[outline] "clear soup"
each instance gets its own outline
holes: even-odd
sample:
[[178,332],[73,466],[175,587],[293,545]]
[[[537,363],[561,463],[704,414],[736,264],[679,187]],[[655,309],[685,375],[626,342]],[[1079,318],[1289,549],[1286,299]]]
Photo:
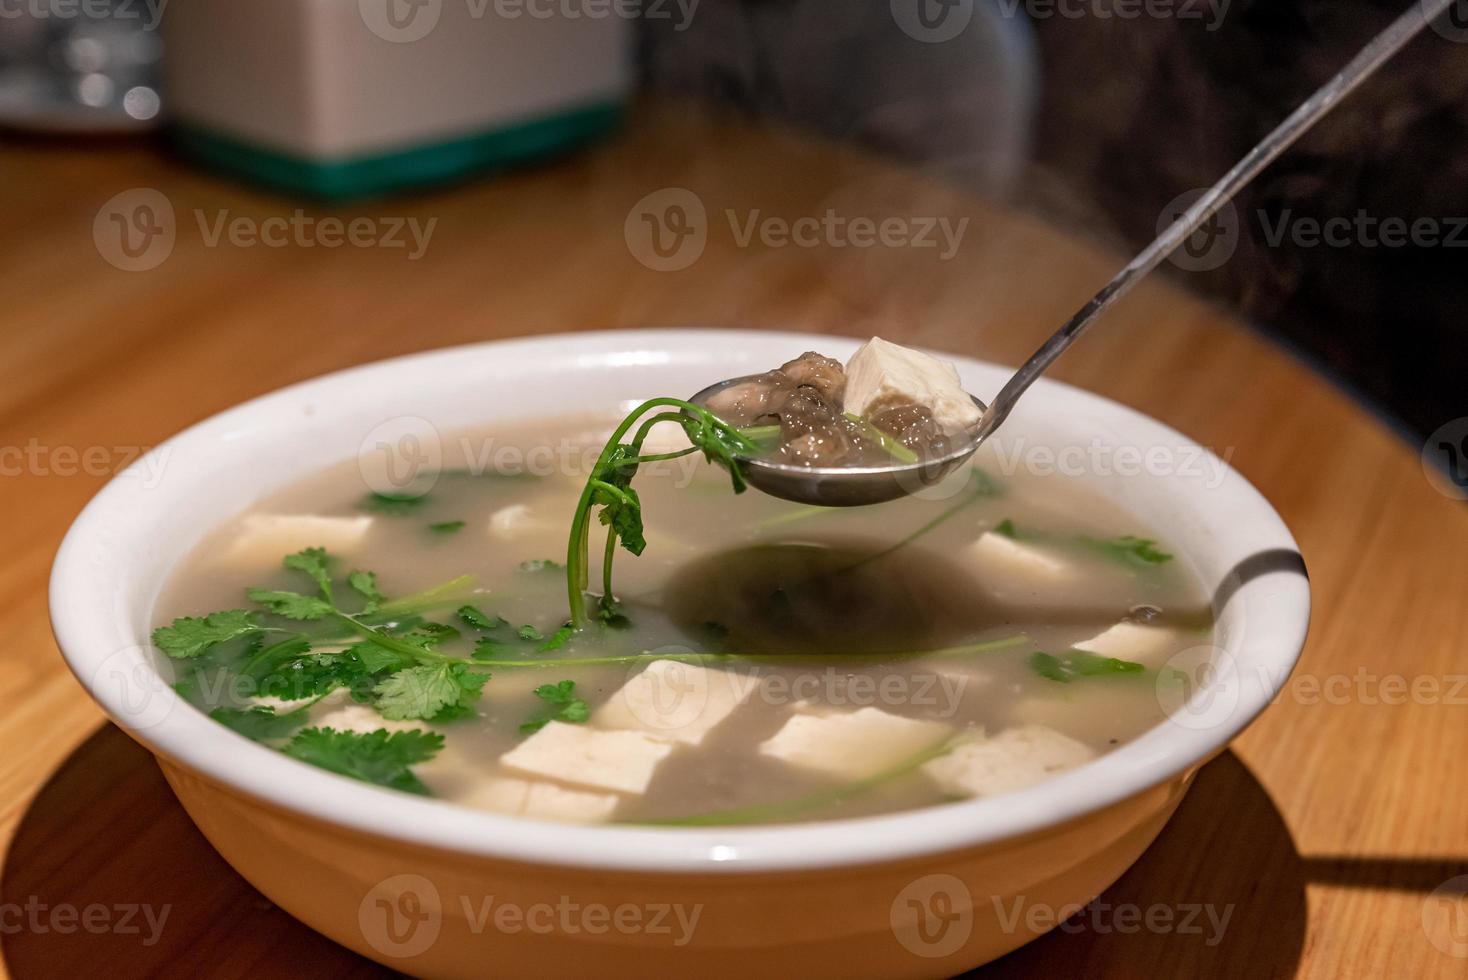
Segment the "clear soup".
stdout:
[[[332,467],[264,500],[214,532],[172,576],[155,611],[160,643],[183,696],[243,735],[340,774],[477,808],[548,820],[722,825],[820,820],[891,812],[1024,788],[1111,750],[1160,722],[1187,670],[1206,657],[1213,627],[1209,602],[1188,562],[1155,530],[1109,504],[1081,480],[1006,472],[989,452],[926,496],[854,510],[801,507],[753,492],[733,495],[728,475],[695,455],[644,466],[636,479],[646,527],[646,552],[616,558],[617,609],[578,631],[568,630],[567,532],[607,419],[577,417],[444,439],[445,465],[403,492],[370,493],[355,460]],[[600,593],[600,528],[594,522],[590,592]]]

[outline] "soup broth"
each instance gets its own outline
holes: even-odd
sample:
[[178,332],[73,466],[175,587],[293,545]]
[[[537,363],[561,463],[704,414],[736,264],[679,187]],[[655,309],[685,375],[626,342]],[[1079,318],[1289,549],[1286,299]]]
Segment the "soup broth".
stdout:
[[[1212,627],[1209,603],[1185,560],[1165,540],[1076,481],[1004,473],[989,452],[922,497],[853,510],[802,507],[752,492],[733,496],[728,474],[695,455],[645,465],[635,480],[645,522],[646,552],[616,559],[617,604],[579,631],[568,628],[567,534],[606,420],[578,418],[445,439],[445,467],[400,492],[370,493],[356,461],[337,465],[262,501],[212,534],[170,579],[155,612],[160,644],[184,697],[250,738],[345,775],[486,810],[568,821],[722,825],[815,820],[883,813],[1020,789],[1124,743],[1164,719],[1170,673],[1205,657]],[[590,592],[598,593],[601,528],[594,520]]]

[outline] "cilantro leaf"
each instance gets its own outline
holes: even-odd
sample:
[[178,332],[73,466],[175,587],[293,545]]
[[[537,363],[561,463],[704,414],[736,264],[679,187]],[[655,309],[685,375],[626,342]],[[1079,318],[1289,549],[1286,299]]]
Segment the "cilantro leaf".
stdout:
[[427,494],[407,492],[383,493],[371,492],[359,501],[358,507],[362,510],[387,516],[406,516],[416,511],[427,503]]
[[1117,560],[1148,565],[1158,565],[1172,560],[1174,556],[1159,550],[1156,541],[1131,535],[1126,535],[1111,539],[1102,539],[1082,538],[1082,542]]
[[574,628],[568,623],[561,627],[536,649],[541,652],[547,652],[561,648],[571,639],[575,632]]
[[457,611],[459,618],[468,626],[483,631],[488,631],[508,625],[507,621],[498,616],[489,616],[472,605],[463,605]]
[[544,634],[539,631],[535,626],[526,624],[522,626],[518,629],[517,634],[522,640],[533,642],[541,641],[545,639]]
[[308,728],[296,734],[281,750],[289,756],[335,773],[373,784],[427,796],[427,787],[414,775],[409,767],[432,759],[443,746],[443,735],[416,729],[389,733],[384,728],[366,734],[325,728]]
[[329,567],[330,560],[324,548],[306,548],[300,552],[286,556],[283,560],[283,566],[288,569],[300,571],[308,575],[317,585],[323,598],[329,602],[333,601]]
[[370,640],[351,646],[350,651],[361,663],[367,672],[377,674],[389,670],[395,670],[412,664],[405,661],[404,655]]
[[168,626],[156,628],[152,635],[153,643],[168,656],[178,659],[196,658],[213,646],[240,637],[255,634],[260,628],[256,613],[245,610],[228,610],[211,613],[203,617],[184,617],[176,619]]
[[475,661],[488,661],[500,656],[511,654],[517,652],[515,647],[508,643],[485,636],[478,641],[471,655]]
[[[321,696],[338,688],[347,688],[355,699],[361,700],[370,691],[383,667],[379,664],[377,669],[370,668],[365,660],[357,654],[357,650],[369,644],[360,644],[340,653],[312,654],[283,663],[258,678],[259,694],[284,700],[296,700]],[[395,659],[387,669],[398,669],[401,665],[401,659]]]
[[401,670],[385,679],[375,687],[377,709],[384,717],[395,720],[426,720],[438,718],[447,709],[468,709],[480,696],[488,675],[469,670],[463,663],[446,663],[434,665],[422,665]]
[[210,712],[210,717],[246,737],[256,741],[286,738],[308,722],[308,712],[304,709],[299,709],[283,714],[277,714],[274,708],[266,706],[254,706],[247,709],[220,707]]
[[1011,519],[1005,518],[994,528],[994,532],[1002,536],[1012,539],[1016,539],[1019,537],[1017,529],[1014,523]]
[[411,633],[403,638],[411,642],[422,638],[425,646],[432,647],[459,638],[461,634],[459,630],[449,625],[432,622],[422,622],[414,628]]
[[334,606],[327,600],[294,592],[254,588],[250,588],[246,591],[250,600],[264,606],[273,613],[284,618],[299,621],[320,619],[334,612]]
[[433,523],[428,526],[430,531],[436,534],[446,536],[454,534],[466,527],[466,522],[463,520],[452,520],[443,522]]
[[353,571],[348,575],[347,582],[350,588],[364,598],[365,605],[361,613],[368,614],[376,611],[385,599],[377,584],[376,574],[369,571]]
[[720,465],[729,473],[733,490],[736,494],[743,493],[747,487],[740,461],[741,457],[749,455],[758,448],[748,439],[722,423],[706,411],[701,411],[695,415],[687,413],[679,420],[691,444],[701,450],[708,462]]
[[571,723],[584,723],[589,718],[589,707],[585,701],[574,696],[575,682],[571,680],[563,680],[555,684],[542,685],[534,690],[534,695],[551,706],[552,710],[542,716],[527,721],[518,727],[521,734],[532,734],[553,720]]
[[1072,649],[1059,656],[1043,652],[1033,653],[1029,662],[1032,670],[1041,677],[1061,683],[1068,683],[1079,677],[1143,673],[1146,668],[1142,664],[1110,657],[1104,657],[1087,651]]

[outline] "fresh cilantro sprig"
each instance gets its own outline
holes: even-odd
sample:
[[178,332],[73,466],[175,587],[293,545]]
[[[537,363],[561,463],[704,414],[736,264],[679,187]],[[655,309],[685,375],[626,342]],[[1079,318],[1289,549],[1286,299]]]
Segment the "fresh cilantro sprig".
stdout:
[[375,707],[384,717],[394,720],[448,721],[468,715],[481,694],[489,675],[470,670],[466,664],[461,662],[414,666],[394,673],[377,685]]
[[[613,557],[618,544],[636,556],[646,548],[641,499],[631,485],[641,463],[678,458],[701,450],[708,461],[722,466],[728,471],[735,494],[747,489],[740,460],[758,453],[755,442],[701,407],[679,399],[664,397],[647,400],[632,411],[614,430],[593,467],[574,513],[567,548],[566,575],[572,629],[579,629],[588,622],[585,591],[589,583],[589,545],[591,510],[599,507],[598,520],[609,529],[603,559],[603,593],[600,601],[605,607],[614,601],[612,586]],[[691,444],[689,448],[669,453],[642,455],[642,447],[651,428],[662,421],[680,424]],[[676,409],[647,417],[652,411],[664,408]],[[629,441],[622,440],[641,422]]]
[[1080,538],[1081,542],[1115,560],[1146,565],[1159,565],[1173,560],[1174,555],[1159,550],[1156,541],[1131,535],[1126,535],[1115,538],[1107,539]]
[[236,609],[211,613],[203,617],[183,617],[176,619],[169,625],[155,629],[152,635],[153,643],[167,655],[176,659],[194,659],[217,645],[239,638],[256,635],[263,631],[256,612]]
[[244,709],[225,707],[217,708],[210,713],[211,717],[240,734],[255,741],[268,741],[287,737],[308,723],[308,711],[304,708],[296,709],[284,714],[278,714],[273,707],[255,706]]
[[332,772],[372,784],[426,796],[428,789],[411,770],[411,766],[430,760],[443,748],[443,735],[421,730],[391,732],[381,729],[368,733],[337,731],[328,727],[306,729],[297,733],[281,750],[287,755]]
[[482,631],[489,631],[508,625],[506,620],[498,616],[491,616],[486,614],[473,605],[463,605],[456,611],[461,621],[472,628]]
[[365,615],[375,612],[386,599],[378,587],[376,573],[358,570],[348,574],[347,581],[349,587],[366,601],[361,613]]
[[551,721],[558,721],[575,724],[586,722],[589,717],[589,707],[585,701],[574,695],[575,682],[571,680],[563,680],[555,684],[548,684],[537,687],[533,693],[549,706],[549,710],[541,715],[521,724],[519,730],[521,734],[532,734],[538,731]]
[[1146,669],[1143,664],[1111,657],[1104,657],[1087,651],[1072,649],[1058,656],[1043,652],[1036,652],[1031,655],[1029,663],[1032,670],[1042,678],[1061,683],[1069,683],[1078,678],[1144,673]]
[[[1172,561],[1174,556],[1161,550],[1155,540],[1132,535],[1124,535],[1107,539],[1096,538],[1082,535],[1059,543],[1068,543],[1094,551],[1112,560],[1131,565],[1156,566]],[[1019,528],[1012,519],[1005,518],[994,528],[994,532],[1012,540],[1046,541],[1047,537],[1040,532]]]
[[414,513],[427,504],[428,498],[427,493],[403,492],[370,492],[359,501],[358,508],[364,511],[385,516],[406,516]]

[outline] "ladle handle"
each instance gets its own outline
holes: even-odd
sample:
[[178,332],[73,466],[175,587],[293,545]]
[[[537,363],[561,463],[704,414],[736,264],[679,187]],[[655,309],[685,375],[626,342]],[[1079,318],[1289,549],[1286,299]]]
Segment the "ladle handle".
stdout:
[[1207,222],[1265,167],[1271,163],[1408,42],[1457,0],[1420,0],[1376,37],[1348,64],[1301,105],[1185,211],[1047,341],[1017,371],[994,398],[978,423],[977,442],[983,441],[1006,419],[1016,402],[1032,383],[1117,300]]

